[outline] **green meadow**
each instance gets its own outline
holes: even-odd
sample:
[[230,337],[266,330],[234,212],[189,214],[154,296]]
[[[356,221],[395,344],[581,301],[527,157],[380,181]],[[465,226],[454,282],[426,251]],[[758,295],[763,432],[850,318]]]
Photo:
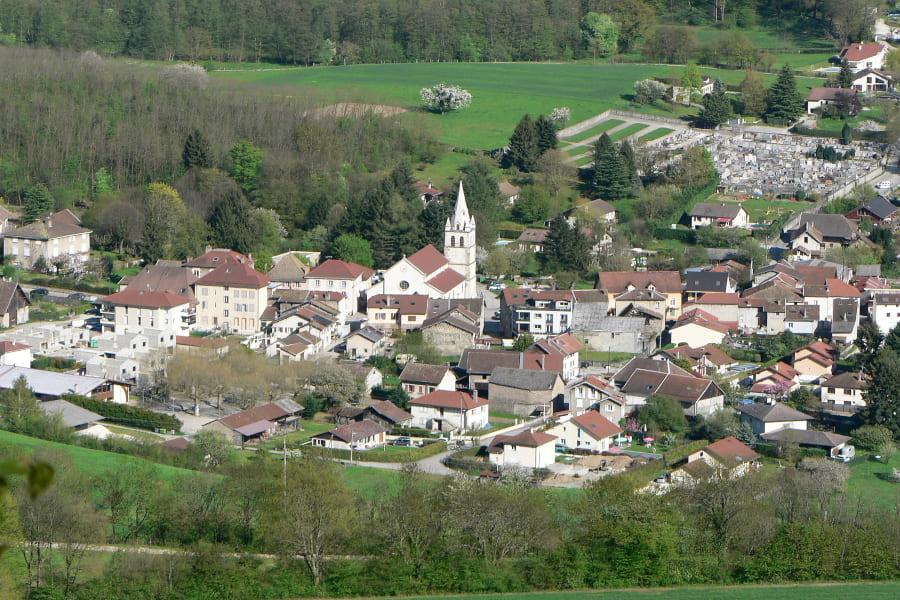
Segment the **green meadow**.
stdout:
[[[441,140],[451,145],[477,149],[490,149],[505,145],[516,124],[524,114],[549,114],[554,107],[568,106],[571,111],[570,126],[608,109],[634,110],[677,118],[684,112],[679,106],[630,107],[630,99],[634,82],[643,78],[679,76],[681,69],[673,66],[636,64],[514,63],[413,63],[282,69],[267,71],[221,71],[212,73],[213,79],[227,85],[259,85],[281,95],[307,95],[318,103],[356,102],[397,106],[409,109],[403,118],[412,119],[424,117],[425,126],[433,130]],[[441,115],[425,111],[419,98],[420,89],[440,82],[445,82],[461,86],[473,94],[470,108]],[[705,74],[721,77],[725,83],[737,85],[744,77],[743,71],[700,69]],[[821,79],[798,78],[798,88],[804,96],[810,87],[823,84]],[[774,80],[775,75],[764,75],[767,83]]]

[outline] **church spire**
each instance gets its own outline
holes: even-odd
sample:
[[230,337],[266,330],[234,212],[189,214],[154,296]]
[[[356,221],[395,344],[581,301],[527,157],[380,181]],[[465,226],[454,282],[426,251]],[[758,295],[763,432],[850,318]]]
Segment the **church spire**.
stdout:
[[457,199],[453,216],[448,218],[447,223],[447,228],[460,231],[463,231],[474,225],[474,221],[469,212],[466,201],[462,181],[460,180],[458,191]]

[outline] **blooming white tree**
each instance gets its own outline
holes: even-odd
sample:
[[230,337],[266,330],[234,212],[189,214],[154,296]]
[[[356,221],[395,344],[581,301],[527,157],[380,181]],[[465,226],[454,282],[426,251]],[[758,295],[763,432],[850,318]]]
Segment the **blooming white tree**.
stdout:
[[433,110],[442,113],[467,107],[471,104],[472,96],[470,92],[457,86],[449,85],[444,83],[440,83],[430,88],[423,88],[420,93],[421,99]]
[[652,79],[645,79],[634,82],[635,97],[634,95],[635,102],[642,104],[651,104],[657,100],[662,98],[666,95],[668,87],[663,83]]
[[558,128],[562,128],[565,124],[570,118],[570,111],[569,107],[558,107],[553,109],[550,115],[550,119]]

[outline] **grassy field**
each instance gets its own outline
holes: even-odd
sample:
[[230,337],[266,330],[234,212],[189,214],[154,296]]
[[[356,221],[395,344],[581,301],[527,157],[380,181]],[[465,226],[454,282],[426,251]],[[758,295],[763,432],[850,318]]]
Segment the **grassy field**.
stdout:
[[[821,584],[793,585],[706,587],[667,588],[659,589],[631,589],[600,591],[588,590],[576,591],[470,595],[462,595],[452,596],[453,600],[615,600],[621,599],[634,600],[652,600],[664,598],[666,600],[806,600],[811,597],[821,600],[886,600],[896,598],[900,595],[900,583],[885,583]],[[409,600],[435,600],[452,597],[430,596],[413,598]]]
[[600,134],[624,123],[624,121],[617,119],[609,119],[604,121],[603,121],[596,126],[566,139],[566,141],[574,142],[578,142]]
[[640,131],[647,128],[648,124],[638,123],[634,123],[629,126],[615,132],[610,138],[613,142],[618,141],[635,134]]
[[851,475],[846,494],[852,498],[859,498],[865,503],[877,508],[881,508],[893,514],[900,502],[900,484],[893,483],[883,478],[891,475],[893,467],[900,467],[900,457],[893,457],[888,464],[871,459],[868,454],[861,453],[850,463]]
[[640,137],[641,140],[650,141],[658,139],[673,132],[675,130],[668,128],[664,127],[660,127],[653,130]]
[[[480,149],[496,148],[506,144],[516,124],[524,114],[549,114],[554,107],[567,106],[571,109],[571,125],[611,108],[635,110],[678,118],[682,112],[695,110],[676,107],[631,107],[629,101],[635,80],[653,77],[678,75],[682,69],[674,66],[631,64],[626,65],[557,63],[413,63],[406,64],[364,65],[286,69],[271,71],[213,72],[212,78],[224,84],[260,85],[284,95],[307,96],[321,103],[347,101],[394,105],[410,109],[403,117],[413,120],[423,118],[425,125],[447,144]],[[423,112],[419,98],[420,88],[444,81],[467,88],[474,95],[471,107],[461,111],[441,115]],[[741,71],[701,69],[704,74],[721,77],[726,83],[739,84],[745,74]],[[798,87],[804,95],[812,85],[821,85],[822,79],[798,78]],[[764,75],[767,84],[774,80],[775,75]]]
[[[74,468],[89,474],[95,474],[102,471],[148,463],[145,459],[137,458],[111,452],[90,449],[42,440],[0,430],[0,456],[13,455],[18,451],[23,451],[28,455],[42,455],[53,464],[52,455],[56,453],[64,455],[70,459]],[[158,469],[162,477],[167,479],[194,474],[192,470],[152,463]]]

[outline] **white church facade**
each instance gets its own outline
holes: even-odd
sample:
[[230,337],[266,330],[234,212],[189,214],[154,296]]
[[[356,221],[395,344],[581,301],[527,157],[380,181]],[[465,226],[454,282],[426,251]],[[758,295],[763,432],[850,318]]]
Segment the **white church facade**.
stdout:
[[460,183],[454,213],[446,220],[443,254],[430,244],[408,257],[403,258],[383,273],[383,281],[373,286],[369,291],[369,296],[377,294],[402,295],[417,293],[427,295],[432,298],[449,299],[473,298],[478,296],[476,289],[476,226],[474,217],[469,214],[462,183]]

